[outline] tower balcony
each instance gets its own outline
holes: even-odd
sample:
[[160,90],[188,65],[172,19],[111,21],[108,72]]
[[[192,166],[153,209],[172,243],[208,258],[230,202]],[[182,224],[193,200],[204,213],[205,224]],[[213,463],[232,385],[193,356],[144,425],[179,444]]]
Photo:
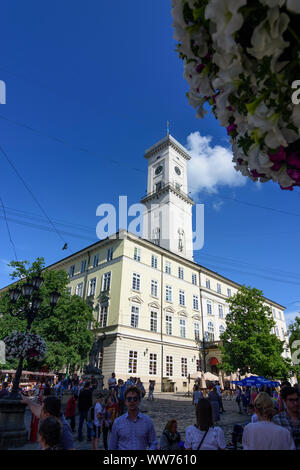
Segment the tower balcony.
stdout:
[[189,197],[186,193],[181,190],[179,185],[169,182],[161,185],[161,187],[152,192],[148,193],[142,197],[141,202],[144,203],[148,202],[149,200],[154,199],[163,194],[168,192],[172,192],[189,204],[193,205],[195,204],[192,198]]

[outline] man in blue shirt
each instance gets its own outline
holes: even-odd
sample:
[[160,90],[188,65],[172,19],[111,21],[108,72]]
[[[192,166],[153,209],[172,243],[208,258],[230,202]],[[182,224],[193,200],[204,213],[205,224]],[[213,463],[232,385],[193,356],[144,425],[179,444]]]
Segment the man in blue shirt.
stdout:
[[157,450],[157,438],[152,420],[146,415],[139,412],[140,396],[140,389],[135,386],[129,386],[125,392],[125,404],[127,407],[127,413],[126,413],[115,420],[112,429],[109,444],[109,450],[147,450]]

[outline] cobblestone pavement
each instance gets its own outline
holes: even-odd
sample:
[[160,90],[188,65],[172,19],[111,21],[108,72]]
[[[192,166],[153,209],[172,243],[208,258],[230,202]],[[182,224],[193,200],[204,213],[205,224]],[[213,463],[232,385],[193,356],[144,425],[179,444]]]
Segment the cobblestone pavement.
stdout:
[[[195,423],[195,410],[191,398],[176,395],[169,393],[155,393],[155,400],[150,402],[144,399],[142,405],[141,411],[151,417],[154,423],[156,432],[159,439],[162,432],[168,420],[175,418],[178,424],[178,429],[183,441],[185,438],[185,430],[187,426]],[[244,424],[250,421],[250,417],[245,414],[239,414],[237,405],[235,401],[228,400],[223,400],[225,412],[221,414],[221,418],[220,422],[215,424],[220,426],[224,431],[226,444],[231,441],[231,435],[234,424]],[[75,448],[78,450],[86,450],[91,449],[91,443],[86,441],[86,426],[84,423],[83,433],[84,439],[81,443],[77,439],[77,433],[73,433]],[[38,444],[29,443],[18,449],[25,450],[31,450],[38,449]],[[25,423],[28,429],[30,428],[31,413],[28,408],[25,413]],[[99,450],[104,449],[101,435],[99,446]],[[78,425],[78,416],[76,416],[76,430]],[[63,401],[63,408],[65,407],[64,400]]]

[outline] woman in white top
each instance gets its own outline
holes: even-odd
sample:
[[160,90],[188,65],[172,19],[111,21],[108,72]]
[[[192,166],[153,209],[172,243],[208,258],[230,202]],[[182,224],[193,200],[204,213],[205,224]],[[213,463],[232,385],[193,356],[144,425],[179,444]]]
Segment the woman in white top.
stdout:
[[258,420],[258,422],[248,424],[245,428],[243,434],[242,442],[244,450],[294,450],[295,446],[294,442],[289,431],[281,426],[274,424],[271,420],[274,414],[273,406],[273,402],[270,396],[266,392],[260,392],[257,396],[254,403],[256,413]]
[[186,427],[185,440],[185,449],[192,450],[214,450],[225,449],[226,445],[223,430],[219,427],[213,427],[213,412],[211,404],[207,399],[203,398],[198,401],[196,408],[196,418],[198,424]]

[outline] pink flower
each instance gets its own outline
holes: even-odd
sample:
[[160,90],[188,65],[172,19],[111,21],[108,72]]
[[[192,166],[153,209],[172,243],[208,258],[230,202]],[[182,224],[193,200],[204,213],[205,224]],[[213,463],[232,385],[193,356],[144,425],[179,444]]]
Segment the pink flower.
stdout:
[[230,124],[227,128],[227,134],[230,135],[230,133],[236,130],[236,125],[234,124]]
[[251,170],[250,173],[251,173],[253,177],[257,178],[258,177],[264,177],[265,175],[266,174],[259,173],[255,170]]
[[300,169],[300,157],[299,152],[294,152],[288,156],[287,159],[287,163],[293,167],[299,169]]
[[300,170],[292,169],[287,169],[287,173],[290,177],[291,178],[296,181],[300,180]]
[[268,153],[268,157],[269,156],[271,161],[275,163],[278,162],[284,161],[286,158],[286,154],[283,146],[280,146],[278,151],[277,152],[272,154],[270,153]]
[[280,162],[276,162],[276,164],[275,162],[271,168],[271,170],[276,171],[277,171],[281,168],[281,164]]
[[198,64],[196,68],[196,71],[199,73],[201,73],[205,66],[202,64]]

